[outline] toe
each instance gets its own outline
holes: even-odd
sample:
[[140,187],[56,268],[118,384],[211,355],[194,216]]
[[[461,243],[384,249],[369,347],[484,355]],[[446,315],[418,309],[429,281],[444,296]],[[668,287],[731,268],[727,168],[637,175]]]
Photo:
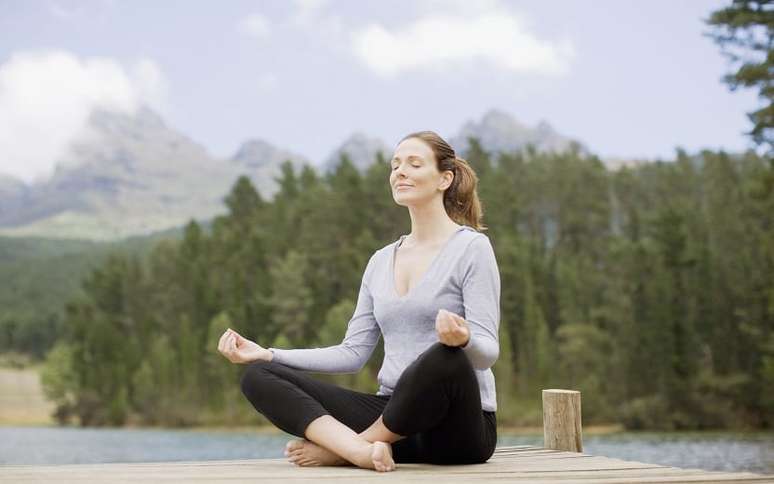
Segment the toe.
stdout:
[[297,450],[302,448],[304,443],[302,440],[290,440],[286,445],[286,449],[290,452],[294,451],[292,450]]

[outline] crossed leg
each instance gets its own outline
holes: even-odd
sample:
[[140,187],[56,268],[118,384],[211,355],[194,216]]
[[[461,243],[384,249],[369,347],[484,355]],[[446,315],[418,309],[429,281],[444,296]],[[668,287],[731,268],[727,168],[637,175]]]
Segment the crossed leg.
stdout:
[[[491,439],[485,433],[477,382],[470,363],[462,350],[435,343],[402,373],[391,398],[354,391],[316,380],[301,372],[276,363],[258,362],[251,364],[242,379],[242,390],[253,406],[280,429],[309,441],[291,441],[285,451],[298,465],[340,465],[348,463],[385,472],[394,468],[391,444],[398,445],[401,461],[412,462],[426,460],[439,463],[483,462],[491,453],[480,442]],[[421,434],[419,441],[424,440],[435,451],[425,452],[418,445],[415,436]],[[412,437],[407,439],[390,428]],[[385,426],[383,412],[389,422]]]
[[241,383],[242,391],[254,407],[276,426],[286,432],[309,440],[291,442],[286,449],[302,465],[341,465],[349,463],[362,467],[382,471],[393,470],[394,464],[390,443],[395,440],[381,441],[375,439],[386,437],[375,424],[389,398],[350,390],[330,383],[316,380],[305,373],[277,363],[259,361],[250,364],[242,377]]

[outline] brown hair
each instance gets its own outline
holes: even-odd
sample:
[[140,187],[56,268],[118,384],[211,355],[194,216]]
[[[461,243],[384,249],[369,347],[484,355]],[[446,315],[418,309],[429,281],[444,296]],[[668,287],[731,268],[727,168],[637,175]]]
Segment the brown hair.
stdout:
[[458,157],[452,147],[434,131],[419,131],[406,135],[399,143],[410,138],[416,138],[425,142],[432,150],[436,159],[436,165],[439,171],[452,171],[454,175],[452,183],[444,192],[443,203],[447,213],[451,219],[460,224],[467,225],[479,231],[487,230],[486,226],[482,224],[483,212],[477,192],[478,178],[473,169],[466,160]]

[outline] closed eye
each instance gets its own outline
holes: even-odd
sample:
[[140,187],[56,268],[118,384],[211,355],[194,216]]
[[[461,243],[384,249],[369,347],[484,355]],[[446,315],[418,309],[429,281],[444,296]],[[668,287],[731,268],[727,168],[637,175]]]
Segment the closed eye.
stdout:
[[[415,168],[419,168],[422,166],[420,165],[410,165]],[[396,166],[395,164],[392,168],[393,171],[398,168],[397,164]]]

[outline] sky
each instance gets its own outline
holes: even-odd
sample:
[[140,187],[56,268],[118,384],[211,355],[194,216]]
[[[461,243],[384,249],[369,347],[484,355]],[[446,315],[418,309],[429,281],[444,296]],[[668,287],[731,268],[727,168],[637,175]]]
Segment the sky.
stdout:
[[678,146],[690,152],[706,148],[737,151],[749,148],[747,113],[759,105],[754,90],[731,92],[720,79],[731,66],[709,36],[704,18],[731,1],[687,0],[678,1],[562,0],[551,1],[459,0],[334,1],[330,0],[213,1],[83,0],[0,0],[0,172],[31,182],[49,177],[60,155],[83,128],[89,112],[97,107],[131,113],[144,103],[158,112],[169,126],[204,146],[215,158],[229,157],[248,139],[261,139],[320,163],[355,131],[383,139],[390,147],[411,130],[431,129],[448,138],[456,134],[462,125],[496,107],[531,127],[544,119],[563,135],[577,139],[602,158],[671,159]]

